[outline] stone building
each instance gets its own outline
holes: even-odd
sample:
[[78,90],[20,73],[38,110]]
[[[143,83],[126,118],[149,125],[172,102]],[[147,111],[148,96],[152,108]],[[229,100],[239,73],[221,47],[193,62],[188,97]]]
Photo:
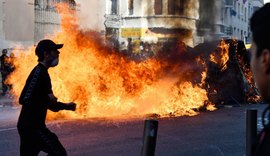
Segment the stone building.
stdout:
[[38,41],[43,38],[48,34],[51,34],[59,29],[60,20],[59,16],[56,11],[54,5],[55,3],[64,2],[70,4],[71,8],[74,8],[76,4],[74,0],[0,0],[0,49],[6,48],[10,49],[14,48],[18,46],[26,47],[34,44]]
[[135,53],[139,53],[141,49],[142,44],[155,44],[159,42],[173,42],[178,39],[182,40],[182,41],[193,47],[194,43],[192,36],[196,35],[195,34],[196,26],[196,21],[199,17],[198,12],[199,5],[197,0],[151,0],[153,1],[145,0],[106,0],[106,13],[105,17],[106,37],[112,40],[115,47],[126,48],[130,51]]
[[140,50],[141,43],[146,43],[173,42],[178,39],[180,39],[187,44],[191,46],[197,45],[198,43],[213,39],[228,38],[234,38],[243,40],[250,43],[250,30],[248,25],[249,19],[254,11],[263,5],[263,0],[151,0],[90,0],[35,0],[0,0],[0,48],[11,48],[18,45],[22,45],[26,46],[34,44],[45,36],[59,30],[59,17],[54,7],[54,3],[67,2],[72,6],[76,5],[76,9],[85,14],[80,17],[81,22],[80,25],[84,28],[91,28],[98,31],[106,32],[106,37],[111,40],[114,46],[120,48],[132,48],[136,53]]
[[210,0],[206,1],[204,0],[200,0],[200,19],[198,22],[198,35],[203,36],[205,40],[209,40],[225,38],[232,38],[242,40],[245,42],[250,42],[250,35],[249,20],[254,11],[255,10],[263,5],[263,0]]
[[60,17],[56,10],[55,5],[57,3],[63,2],[68,3],[71,9],[75,9],[76,8],[76,4],[74,0],[35,0],[35,7],[34,30],[34,41],[37,42],[41,39],[48,34],[52,34],[55,32],[59,31],[60,27]]

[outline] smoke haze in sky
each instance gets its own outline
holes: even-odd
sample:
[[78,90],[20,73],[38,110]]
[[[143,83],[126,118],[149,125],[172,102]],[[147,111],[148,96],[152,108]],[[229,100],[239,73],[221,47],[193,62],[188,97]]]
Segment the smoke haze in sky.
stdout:
[[5,15],[4,27],[5,37],[7,40],[16,41],[29,41],[33,39],[34,31],[34,22],[33,24],[34,18],[34,10],[33,5],[29,5],[27,0],[9,0],[4,3]]
[[93,29],[99,31],[103,30],[105,29],[104,22],[100,22],[106,20],[104,19],[105,11],[105,0],[75,0],[76,3],[79,4],[79,13],[78,11],[79,18],[79,22],[82,28],[85,29]]

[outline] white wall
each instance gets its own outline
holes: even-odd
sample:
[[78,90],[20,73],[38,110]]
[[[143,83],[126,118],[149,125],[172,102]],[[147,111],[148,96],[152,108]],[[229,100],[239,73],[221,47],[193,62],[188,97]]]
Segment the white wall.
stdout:
[[15,41],[32,41],[34,36],[34,10],[34,6],[30,4],[28,4],[29,0],[6,0],[5,5],[5,17],[4,28],[6,40]]
[[34,33],[34,0],[1,0],[0,3],[0,13],[1,11],[0,20],[0,36],[1,42],[0,42],[1,49],[6,48],[14,48],[14,46],[23,45],[28,45],[33,43]]
[[4,38],[3,23],[4,19],[4,15],[3,4],[3,0],[0,0],[0,48],[2,49],[4,46],[4,40],[3,42]]

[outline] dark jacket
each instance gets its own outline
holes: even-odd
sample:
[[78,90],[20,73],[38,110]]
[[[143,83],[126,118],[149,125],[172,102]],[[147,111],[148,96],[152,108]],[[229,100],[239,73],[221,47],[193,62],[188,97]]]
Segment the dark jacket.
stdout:
[[26,83],[19,98],[19,102],[22,106],[22,107],[18,122],[18,129],[23,128],[46,128],[45,122],[47,111],[47,109],[49,109],[56,112],[60,110],[65,109],[65,104],[59,102],[52,104],[48,95],[49,94],[53,93],[52,90],[51,80],[46,67],[43,65],[39,63],[32,71],[27,79]]

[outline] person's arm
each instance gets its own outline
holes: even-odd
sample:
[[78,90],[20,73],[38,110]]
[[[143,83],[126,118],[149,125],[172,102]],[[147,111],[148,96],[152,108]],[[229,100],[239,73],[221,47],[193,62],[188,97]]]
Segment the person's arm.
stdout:
[[56,112],[60,110],[68,110],[75,111],[76,109],[76,104],[73,102],[68,103],[58,102],[56,97],[52,94],[49,94],[50,101],[48,105],[48,108],[52,111]]
[[[36,67],[30,74],[28,78],[27,79],[26,83],[19,98],[19,103],[22,105],[26,105],[30,106],[32,104],[37,103],[37,99],[39,98],[38,96],[40,89],[37,88],[40,88],[40,79],[42,76],[41,68],[40,67]],[[38,98],[34,98],[37,97],[38,97]]]

